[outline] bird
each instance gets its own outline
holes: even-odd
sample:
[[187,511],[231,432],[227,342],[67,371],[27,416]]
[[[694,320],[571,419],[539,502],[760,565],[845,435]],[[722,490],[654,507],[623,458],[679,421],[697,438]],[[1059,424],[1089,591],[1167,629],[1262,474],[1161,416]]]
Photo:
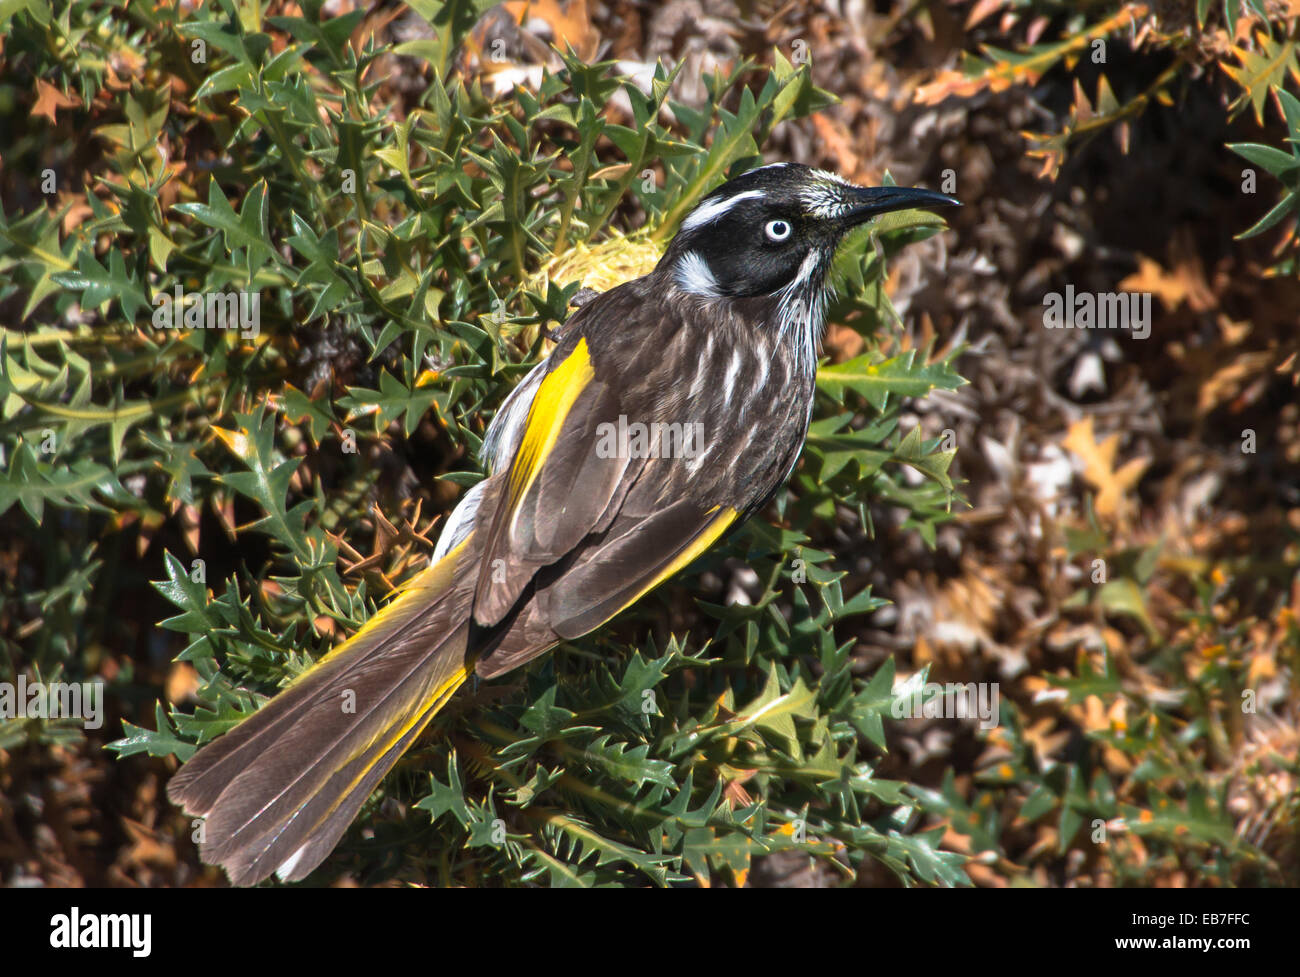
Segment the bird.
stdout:
[[766,505],[797,463],[811,421],[819,353],[836,254],[849,232],[890,211],[960,205],[952,196],[916,187],[861,187],[831,172],[788,161],[753,168],[715,187],[684,217],[653,271],[583,301],[552,334],[555,346],[507,395],[484,436],[485,475],[448,516],[429,564],[359,629],[247,718],[197,751],[168,782],[169,799],[202,821],[200,858],[223,868],[234,885],[303,880],[328,856],[373,790],[456,690],[472,676],[488,681],[602,625],[690,563]]

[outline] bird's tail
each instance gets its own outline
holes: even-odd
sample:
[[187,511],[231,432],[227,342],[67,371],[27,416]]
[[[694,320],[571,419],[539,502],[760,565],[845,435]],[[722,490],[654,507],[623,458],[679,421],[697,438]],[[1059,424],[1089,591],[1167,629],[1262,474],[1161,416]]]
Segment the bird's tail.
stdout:
[[414,578],[397,597],[344,644],[327,655],[248,719],[196,753],[168,783],[169,798],[204,820],[199,851],[204,862],[223,865],[234,885],[252,885],[275,873],[288,882],[304,879],[331,851],[370,793],[469,674],[474,665],[469,646],[473,567],[478,558],[472,535],[438,562]]

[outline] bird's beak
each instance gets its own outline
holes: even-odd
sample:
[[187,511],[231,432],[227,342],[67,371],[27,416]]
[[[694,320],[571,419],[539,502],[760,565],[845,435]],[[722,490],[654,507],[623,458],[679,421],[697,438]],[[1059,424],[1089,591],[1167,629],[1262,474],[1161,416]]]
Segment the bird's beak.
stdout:
[[893,211],[944,206],[961,206],[961,202],[950,196],[926,189],[891,186],[879,187],[859,187],[847,188],[848,209],[842,212],[839,219],[848,227],[854,227],[881,214]]

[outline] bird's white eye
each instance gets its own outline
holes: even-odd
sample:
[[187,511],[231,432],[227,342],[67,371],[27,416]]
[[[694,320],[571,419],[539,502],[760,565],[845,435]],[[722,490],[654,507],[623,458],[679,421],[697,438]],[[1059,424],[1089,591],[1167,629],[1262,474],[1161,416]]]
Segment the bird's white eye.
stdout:
[[786,240],[790,235],[792,229],[790,223],[784,220],[778,220],[768,221],[764,228],[764,232],[767,238],[774,242],[780,242]]

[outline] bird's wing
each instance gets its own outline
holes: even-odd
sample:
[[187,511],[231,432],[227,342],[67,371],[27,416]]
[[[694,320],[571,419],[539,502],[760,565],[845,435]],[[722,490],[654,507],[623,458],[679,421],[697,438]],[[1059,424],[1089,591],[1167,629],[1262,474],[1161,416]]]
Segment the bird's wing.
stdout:
[[486,680],[509,671],[546,651],[561,639],[573,639],[599,626],[690,563],[738,523],[738,510],[723,504],[706,511],[688,501],[680,501],[644,517],[621,515],[606,534],[589,536],[561,563],[542,569],[533,582],[533,595],[494,646],[476,661],[476,672]]
[[[551,354],[555,361],[539,384],[509,465],[495,477],[493,487],[485,492],[478,523],[486,532],[474,603],[474,620],[484,627],[495,626],[521,605],[521,597],[552,591],[541,606],[556,637],[572,637],[596,627],[695,558],[736,522],[737,509],[719,500],[692,498],[690,492],[658,492],[656,485],[667,486],[673,474],[680,489],[683,462],[675,458],[631,458],[626,450],[601,450],[602,434],[617,427],[620,417],[649,421],[647,409],[663,395],[641,390],[636,378],[613,368],[610,356],[594,356],[587,335],[574,331]],[[641,343],[625,320],[617,324],[624,342]],[[624,505],[634,486],[637,505]],[[498,672],[488,660],[479,671]],[[667,333],[686,343],[679,330]]]

